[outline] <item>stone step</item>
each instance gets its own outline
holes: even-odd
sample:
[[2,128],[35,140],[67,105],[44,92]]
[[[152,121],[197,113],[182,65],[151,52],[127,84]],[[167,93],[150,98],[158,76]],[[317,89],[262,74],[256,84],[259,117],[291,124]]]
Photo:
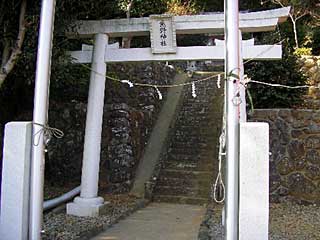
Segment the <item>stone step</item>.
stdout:
[[177,178],[170,178],[163,176],[157,180],[157,186],[166,187],[172,187],[185,188],[189,188],[196,189],[194,188],[201,189],[206,189],[206,190],[210,189],[213,181],[211,178],[205,178],[193,179],[189,178],[185,179]]
[[190,124],[187,124],[183,122],[178,125],[177,125],[175,129],[184,132],[186,135],[188,132],[199,133],[204,133],[209,132],[213,133],[217,131],[217,130],[221,130],[221,127],[220,120],[214,120],[216,121],[212,121],[213,125],[208,124],[208,122],[203,123],[201,127]]
[[206,106],[205,106],[202,104],[197,107],[198,106],[183,106],[177,117],[182,118],[187,118],[202,119],[206,119],[211,120],[210,115],[212,114],[209,114],[211,110],[210,107]]
[[213,144],[209,142],[201,142],[195,143],[191,142],[175,141],[176,142],[172,142],[170,146],[170,149],[189,149],[187,148],[197,149],[197,150],[202,152],[204,151],[208,151],[212,150],[212,146]]
[[221,129],[221,125],[219,120],[198,122],[185,120],[187,121],[176,122],[176,124],[179,124],[174,129],[180,132],[183,132],[183,134],[194,133],[206,135],[208,135],[211,133],[213,134],[217,132],[217,130],[219,130]]
[[198,99],[198,101],[194,101],[193,99],[188,99],[190,98],[185,99],[184,103],[182,107],[183,108],[190,108],[195,107],[196,110],[198,110],[204,107],[205,107],[209,110],[211,106],[209,105],[212,103],[213,97],[208,97],[208,99]]
[[184,163],[182,162],[196,161],[200,161],[200,156],[187,154],[175,154],[169,153],[168,155],[168,159],[169,159],[180,162]]
[[185,99],[184,103],[183,104],[182,109],[188,108],[192,108],[193,106],[198,112],[200,108],[206,107],[207,109],[209,108],[209,104],[207,100],[205,99],[198,99],[198,101],[197,102],[192,99],[187,99],[189,98]]
[[210,160],[211,161],[184,161],[184,162],[172,160],[168,160],[164,162],[164,169],[178,170],[195,171],[212,171],[214,170],[213,165],[214,165],[214,161]]
[[211,128],[216,127],[217,123],[214,121],[205,122],[205,121],[200,123],[196,123],[196,124],[193,122],[192,121],[188,122],[183,121],[183,123],[180,123],[180,126],[182,126],[186,128],[192,129],[197,128],[203,129],[207,129]]
[[[195,148],[195,144],[191,142],[187,142],[175,141],[176,142],[172,142],[170,148]],[[208,149],[210,149],[208,148],[212,146],[212,144],[208,143],[198,143],[196,147],[197,148],[203,150]]]
[[180,131],[185,133],[183,134],[187,134],[189,131],[193,133],[206,134],[209,132],[215,132],[218,126],[220,130],[220,124],[217,125],[217,123],[220,123],[216,120],[212,121],[201,121],[203,122],[197,121],[197,122],[190,120],[182,120],[179,122],[175,122],[178,124],[175,128],[175,130]]
[[212,171],[200,171],[184,170],[178,169],[180,170],[174,169],[161,169],[160,173],[160,177],[164,176],[168,178],[172,178],[189,179],[212,179],[214,174],[214,172]]
[[180,120],[208,120],[208,121],[212,120],[208,113],[209,110],[205,109],[199,109],[198,111],[194,111],[194,109],[192,109],[192,111],[188,109],[185,109],[177,115],[177,119]]
[[194,111],[194,109],[183,109],[177,117],[179,117],[176,119],[180,119],[187,120],[185,119],[196,120],[206,120],[210,121],[212,119],[210,115],[209,117],[209,108],[201,107],[203,108],[199,108],[200,111]]
[[153,197],[153,201],[156,202],[164,202],[171,203],[188,204],[199,205],[203,205],[208,203],[208,198],[194,197],[189,197],[173,195],[172,196],[166,195],[154,195]]
[[171,136],[175,139],[171,140],[173,141],[181,139],[182,139],[185,141],[189,142],[191,141],[187,139],[193,138],[195,139],[199,138],[204,140],[208,142],[209,141],[217,141],[217,130],[213,129],[194,129],[196,128],[190,129],[182,129],[180,128],[176,130],[176,132]]
[[176,126],[174,135],[179,135],[179,133],[183,135],[189,134],[193,135],[197,135],[210,136],[216,132],[217,131],[216,126],[213,126],[213,124],[217,121],[213,122],[204,122],[200,124],[192,121],[189,122],[185,121],[177,124],[179,124],[180,125]]
[[[175,164],[177,167],[185,165],[190,165],[190,167],[193,165],[199,166],[203,165],[207,165],[215,162],[216,157],[212,156],[189,156],[181,157],[181,154],[174,155],[169,153],[168,158],[164,163],[165,167],[166,166],[172,162],[177,162],[177,164]],[[167,168],[171,168],[169,165]],[[174,166],[173,168],[175,168]]]
[[177,141],[190,142],[200,141],[203,142],[211,142],[216,141],[215,131],[211,130],[204,130],[196,129],[192,128],[194,129],[186,129],[180,130],[182,129],[177,130],[177,132],[172,135],[172,139],[171,142],[173,143]]
[[170,152],[168,155],[168,159],[171,160],[177,161],[182,163],[186,161],[186,162],[195,161],[193,162],[198,161],[196,162],[204,161],[206,162],[212,160],[216,158],[217,157],[212,154],[208,154],[204,153],[196,155],[194,154],[185,154]]
[[192,137],[188,138],[188,136],[182,136],[176,137],[175,135],[172,140],[172,144],[176,143],[187,144],[192,145],[193,148],[195,148],[199,146],[203,146],[203,144],[210,144],[211,147],[213,142],[215,141],[213,139],[209,139],[197,137]]
[[168,149],[168,153],[175,154],[181,154],[198,155],[202,153],[202,152],[206,152],[209,150],[202,150],[198,148],[179,148],[171,147]]
[[[186,95],[184,97],[185,103],[189,103],[190,104],[195,103],[193,104],[205,103],[209,104],[212,97],[213,98],[214,98],[214,94],[213,96],[211,91],[211,94],[208,94],[208,91],[206,92],[203,91],[203,94],[199,94],[197,98],[192,98],[190,94],[188,94],[192,92],[191,91]],[[197,92],[200,93],[200,91]]]
[[201,133],[195,134],[195,133],[190,131],[185,133],[184,134],[180,132],[174,135],[172,140],[173,142],[175,141],[192,142],[199,141],[204,142],[215,141],[216,138],[212,135],[208,133],[206,135],[204,134],[199,134]]
[[202,162],[206,163],[213,162],[217,158],[216,154],[208,153],[207,153],[204,151],[198,154],[192,154],[194,155],[189,154],[185,154],[177,152],[173,151],[168,153],[168,158],[165,162],[176,161],[181,163],[186,162]]
[[189,100],[191,103],[192,99],[193,101],[197,101],[201,100],[206,99],[206,96],[208,96],[212,95],[213,91],[213,86],[208,86],[196,84],[196,86],[195,84],[197,96],[198,97],[194,98],[192,96],[191,86],[185,93],[185,96],[190,98],[187,98],[191,100]]
[[155,195],[175,195],[189,197],[196,197],[205,198],[209,197],[210,187],[198,187],[194,188],[183,186],[168,186],[156,185],[155,189],[154,190]]
[[194,111],[196,112],[192,112],[186,113],[188,111],[193,111],[186,108],[185,113],[181,113],[177,116],[177,121],[182,121],[180,122],[189,121],[187,120],[192,121],[202,122],[207,121],[213,121],[212,117],[208,115],[210,114],[205,110],[200,112]]
[[205,136],[209,136],[217,131],[217,126],[215,126],[213,125],[217,122],[215,121],[211,122],[207,121],[201,122],[202,123],[191,121],[182,121],[175,129],[175,134],[177,134],[182,133],[183,135],[188,134],[197,134]]
[[[218,147],[217,144],[213,144],[213,142],[211,146],[206,148],[200,147],[192,147],[194,148],[186,147],[175,147],[174,145],[169,147],[168,152],[168,153],[177,154],[182,154],[197,155],[201,154],[202,155],[212,156],[216,156],[218,151]],[[195,146],[195,144],[192,145]]]
[[[216,100],[214,97],[210,96],[208,96],[208,99],[200,99],[200,101],[194,102],[190,101],[186,101],[183,105],[182,107],[185,108],[189,108],[193,109],[193,105],[197,111],[202,110],[200,109],[205,108],[205,111],[208,112],[216,106],[213,106],[213,105]],[[196,112],[195,110],[194,112]]]

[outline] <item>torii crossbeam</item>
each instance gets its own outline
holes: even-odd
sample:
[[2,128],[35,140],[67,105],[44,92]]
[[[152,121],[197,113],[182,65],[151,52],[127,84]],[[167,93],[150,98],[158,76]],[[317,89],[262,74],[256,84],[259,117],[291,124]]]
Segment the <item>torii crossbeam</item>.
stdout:
[[[156,61],[173,61],[202,60],[224,60],[224,46],[205,46],[183,47],[178,47],[176,54],[152,54],[151,48],[131,48],[127,49],[113,48],[109,48],[106,45],[104,60],[107,63],[137,62]],[[250,46],[243,46],[243,59],[268,60],[274,60],[281,59],[282,53],[282,45],[254,45]],[[71,56],[74,60],[74,63],[92,63],[92,50],[88,50],[75,51],[71,52]]]
[[[143,18],[117,19],[113,20],[102,20],[80,21],[76,22],[76,26],[72,28],[67,32],[67,36],[71,38],[91,38],[96,34],[103,33],[108,34],[109,37],[146,36],[150,34],[149,17],[145,17]],[[176,27],[177,34],[189,34],[218,33],[224,33],[224,13],[216,13],[208,15],[176,16],[175,15],[174,20]],[[241,32],[258,32],[273,31],[278,23],[282,23],[286,20],[290,10],[290,7],[284,7],[284,8],[248,13],[240,13],[240,28]]]

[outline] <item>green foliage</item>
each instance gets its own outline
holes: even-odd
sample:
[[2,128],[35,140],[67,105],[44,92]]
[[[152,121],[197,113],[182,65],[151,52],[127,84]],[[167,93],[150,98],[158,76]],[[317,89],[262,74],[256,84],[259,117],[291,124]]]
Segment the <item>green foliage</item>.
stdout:
[[298,57],[304,55],[311,55],[312,51],[312,49],[310,48],[303,47],[295,49],[294,54],[295,55]]
[[320,55],[320,27],[313,27],[312,36],[312,41],[311,46],[312,50],[312,54],[316,55]]
[[188,1],[175,0],[171,0],[167,2],[167,12],[176,15],[190,15],[195,14],[199,12],[199,9],[196,3],[196,2],[190,0]]
[[224,7],[224,1],[222,0],[213,1],[211,0],[196,0],[195,2],[199,9],[200,9],[204,12],[212,12],[223,11]]
[[[148,16],[151,14],[158,14],[162,13],[166,11],[166,1],[164,0],[152,1],[154,0],[133,0],[133,5],[131,11],[131,16],[134,17],[139,17]],[[116,4],[117,4],[120,10],[125,13],[127,11],[127,7],[130,1],[131,0],[118,0]]]
[[[285,52],[282,60],[278,61],[274,61],[254,62],[246,65],[246,72],[251,79],[258,81],[269,83],[274,83],[286,85],[290,86],[305,85],[305,79],[299,71],[296,59],[293,55],[288,55],[288,52]],[[255,108],[273,108],[294,107],[301,103],[301,96],[305,94],[305,90],[301,89],[290,89],[260,85],[259,85],[253,83],[249,85],[249,90],[252,96],[252,100]]]

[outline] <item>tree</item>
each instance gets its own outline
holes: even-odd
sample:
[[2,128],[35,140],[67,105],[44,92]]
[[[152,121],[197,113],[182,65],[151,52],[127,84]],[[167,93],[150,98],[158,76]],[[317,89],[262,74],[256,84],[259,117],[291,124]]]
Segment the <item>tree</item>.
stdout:
[[[18,32],[15,40],[13,41],[12,37],[12,33],[15,32],[13,29],[10,29],[11,25],[8,18],[4,20],[6,16],[10,14],[5,10],[7,2],[3,0],[1,4],[0,11],[1,12],[0,19],[0,26],[3,26],[1,33],[2,37],[2,41],[1,43],[2,49],[2,53],[0,73],[0,88],[3,83],[8,75],[13,69],[17,62],[18,58],[21,53],[22,45],[24,41],[26,30],[26,21],[25,16],[26,14],[27,0],[22,0],[20,4],[20,9],[18,25]],[[13,9],[17,8],[13,5]]]

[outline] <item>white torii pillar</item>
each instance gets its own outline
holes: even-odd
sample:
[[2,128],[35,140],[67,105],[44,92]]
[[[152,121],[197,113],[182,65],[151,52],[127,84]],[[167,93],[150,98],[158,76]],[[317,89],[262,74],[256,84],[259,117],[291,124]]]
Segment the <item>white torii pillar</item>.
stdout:
[[67,214],[78,216],[89,216],[91,217],[99,215],[99,211],[104,204],[104,199],[98,196],[99,167],[100,161],[101,138],[104,102],[106,66],[105,59],[104,60],[106,48],[108,44],[108,35],[99,33],[95,35],[94,46],[92,60],[92,69],[90,79],[90,81],[88,101],[86,123],[84,148],[83,157],[83,161],[81,183],[81,192],[79,197],[76,197],[72,203],[67,204]]

